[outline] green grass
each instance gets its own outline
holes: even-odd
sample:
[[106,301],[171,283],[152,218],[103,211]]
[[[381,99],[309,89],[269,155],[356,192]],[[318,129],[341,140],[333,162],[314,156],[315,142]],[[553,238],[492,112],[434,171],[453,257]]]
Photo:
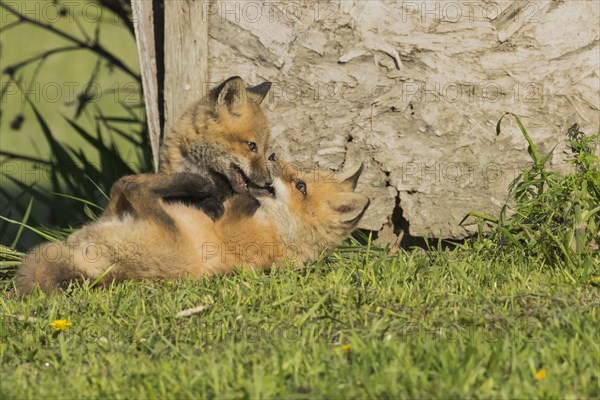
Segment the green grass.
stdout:
[[[532,398],[598,398],[599,289],[586,282],[572,283],[560,269],[551,268],[538,259],[516,254],[490,259],[469,248],[451,251],[405,252],[390,256],[376,248],[357,248],[337,251],[327,259],[301,272],[286,268],[269,273],[238,273],[230,276],[194,282],[131,282],[102,289],[73,288],[69,293],[47,297],[38,293],[24,301],[12,298],[11,292],[4,292],[0,300],[2,326],[0,398],[247,398],[270,397],[295,398]],[[73,324],[69,331],[57,332],[48,324],[56,319],[69,319]],[[176,317],[177,312],[203,304],[207,310],[185,317]],[[546,378],[536,381],[535,374],[543,368]]]
[[597,133],[587,135],[575,124],[570,127],[566,134],[568,146],[571,150],[571,157],[568,161],[573,166],[572,171],[565,175],[548,170],[546,164],[553,154],[554,149],[547,154],[540,156],[526,129],[517,115],[507,112],[497,124],[497,131],[499,135],[501,122],[505,115],[513,115],[528,145],[528,152],[532,160],[531,167],[521,172],[508,188],[509,199],[502,208],[499,217],[489,216],[476,212],[469,213],[461,223],[471,218],[475,218],[478,229],[479,244],[493,256],[499,252],[521,251],[533,255],[540,255],[547,264],[567,270],[585,270],[584,276],[600,275],[600,171],[600,161],[594,150],[600,143],[600,126]]

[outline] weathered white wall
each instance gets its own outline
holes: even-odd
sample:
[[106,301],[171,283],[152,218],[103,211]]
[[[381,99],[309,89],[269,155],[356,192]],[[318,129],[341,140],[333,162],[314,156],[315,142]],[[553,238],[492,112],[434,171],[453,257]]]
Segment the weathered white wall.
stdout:
[[348,1],[320,2],[311,1],[220,1],[204,3],[209,25],[209,80],[215,83],[235,73],[254,83],[269,80],[275,83],[266,107],[272,122],[274,144],[286,157],[306,166],[338,167],[363,161],[367,167],[358,187],[373,199],[362,227],[379,231],[390,219],[398,194],[404,217],[409,221],[411,236],[460,237],[465,233],[457,224],[468,211],[496,212],[506,199],[506,186],[528,160],[526,144],[513,122],[506,119],[502,136],[495,136],[495,124],[505,111],[519,113],[542,153],[559,144],[553,163],[557,166],[566,155],[564,132],[576,121],[586,133],[597,132],[600,122],[600,52],[599,48],[600,2],[592,0],[542,1]]

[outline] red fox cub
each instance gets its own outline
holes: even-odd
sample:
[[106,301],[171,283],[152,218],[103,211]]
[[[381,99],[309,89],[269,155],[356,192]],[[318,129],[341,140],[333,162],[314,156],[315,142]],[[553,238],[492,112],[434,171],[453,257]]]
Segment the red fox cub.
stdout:
[[28,295],[37,285],[48,294],[65,282],[101,279],[103,284],[130,279],[191,278],[229,273],[237,267],[268,270],[288,259],[295,263],[313,262],[326,250],[337,245],[353,231],[369,204],[369,198],[354,192],[362,165],[345,178],[333,179],[331,175],[320,172],[302,173],[280,161],[276,161],[273,186],[271,190],[249,187],[249,193],[233,196],[225,201],[223,217],[215,221],[197,208],[181,202],[166,202],[159,196],[146,196],[148,188],[182,188],[177,194],[194,196],[195,185],[203,186],[206,179],[196,174],[184,173],[129,176],[122,179],[120,189],[111,193],[111,212],[73,233],[64,242],[46,243],[36,248],[26,256],[16,275],[16,288],[21,295]]
[[[164,174],[187,172],[202,175],[205,185],[193,185],[193,198],[188,196],[185,186],[177,185],[179,195],[170,193],[164,185],[165,180],[145,179],[148,193],[177,201],[193,201],[193,204],[215,220],[223,215],[223,202],[234,193],[248,193],[249,187],[262,187],[270,185],[272,178],[267,167],[266,153],[270,135],[269,124],[260,106],[271,87],[270,81],[247,89],[241,77],[231,77],[212,90],[207,97],[192,104],[179,120],[172,131],[167,134],[161,146],[159,171]],[[116,184],[112,189],[122,193],[123,188]],[[108,207],[107,214],[114,212],[114,207]],[[158,183],[156,188],[151,186]]]
[[271,87],[271,82],[265,82],[257,86],[246,88],[241,77],[231,77],[212,90],[207,98],[192,104],[179,120],[172,131],[167,134],[161,146],[160,163],[159,171],[163,173],[186,172],[196,173],[206,177],[224,176],[234,192],[239,193],[248,192],[248,185],[263,186],[269,185],[272,179],[267,166],[266,152],[270,136],[269,124],[260,106]]
[[[125,198],[121,196],[126,190],[125,185],[144,182],[143,189],[146,200],[140,210],[128,206],[130,212],[140,211],[147,214],[161,209],[154,197],[159,197],[166,201],[183,201],[200,209],[215,221],[223,215],[223,202],[235,193],[248,193],[249,187],[256,189],[270,185],[272,179],[267,164],[266,153],[270,132],[267,120],[260,106],[272,85],[269,81],[247,89],[240,77],[231,77],[212,90],[206,99],[198,101],[190,106],[167,136],[161,146],[160,174],[183,172],[199,174],[201,178],[191,178],[192,185],[188,186],[183,183],[189,182],[186,177],[175,179],[141,176],[134,181],[128,179],[116,181],[111,190],[111,196],[114,200],[108,206],[106,215],[112,215]],[[159,212],[154,215],[164,217],[164,212]],[[135,200],[132,204],[140,205]]]

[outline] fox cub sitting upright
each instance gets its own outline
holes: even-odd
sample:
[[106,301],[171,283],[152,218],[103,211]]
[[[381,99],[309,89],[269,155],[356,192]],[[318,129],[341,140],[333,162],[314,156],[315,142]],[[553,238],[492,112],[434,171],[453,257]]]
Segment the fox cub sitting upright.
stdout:
[[[272,179],[267,163],[266,151],[270,136],[269,124],[260,106],[271,87],[270,81],[253,87],[246,87],[242,79],[236,76],[228,79],[212,90],[207,97],[192,104],[182,116],[171,132],[167,134],[161,146],[161,155],[158,175],[143,175],[136,179],[136,183],[144,182],[144,193],[147,197],[148,205],[137,211],[135,206],[128,211],[147,213],[155,209],[156,196],[167,201],[184,201],[193,204],[215,220],[223,214],[223,202],[234,193],[248,193],[249,187],[257,188],[271,185]],[[106,214],[112,214],[124,198],[121,194],[132,192],[123,185],[133,183],[127,179],[120,179],[112,188],[113,197],[121,200],[110,203]],[[174,181],[165,175],[180,172],[196,173],[203,178],[191,177],[195,184],[187,186],[186,176],[181,176]],[[135,200],[132,204],[139,206]]]
[[160,169],[161,173],[190,172],[205,176],[220,175],[226,177],[233,190],[237,193],[248,192],[248,185],[263,186],[269,185],[272,179],[267,164],[266,152],[270,136],[269,124],[260,106],[271,86],[271,82],[265,82],[257,86],[247,88],[240,77],[231,77],[211,91],[207,99],[201,100],[190,106],[177,123],[172,132],[167,134],[161,146]]
[[[102,283],[132,279],[194,278],[232,272],[236,266],[267,270],[287,259],[295,263],[313,262],[327,249],[337,245],[353,231],[369,204],[369,198],[354,191],[362,166],[343,178],[335,179],[321,172],[302,173],[280,161],[273,161],[274,179],[272,191],[250,186],[247,194],[233,196],[225,201],[223,217],[215,221],[199,209],[180,202],[168,202],[159,197],[153,197],[154,205],[144,199],[145,187],[153,186],[152,175],[128,176],[127,191],[111,198],[111,212],[70,235],[65,242],[46,243],[36,248],[26,256],[16,275],[16,288],[21,295],[27,295],[37,286],[49,294],[64,282],[101,278]],[[184,187],[193,192],[196,184],[204,185],[204,179],[196,174],[179,173],[166,175],[176,182],[163,182],[166,187]]]

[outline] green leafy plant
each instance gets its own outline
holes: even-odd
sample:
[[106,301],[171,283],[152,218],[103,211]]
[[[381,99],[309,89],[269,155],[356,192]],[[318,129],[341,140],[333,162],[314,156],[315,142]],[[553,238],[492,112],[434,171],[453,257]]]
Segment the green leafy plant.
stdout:
[[528,152],[532,160],[531,167],[519,174],[509,187],[509,200],[502,208],[499,216],[495,217],[472,211],[461,221],[461,225],[477,224],[479,233],[474,240],[486,250],[505,251],[511,247],[539,257],[548,265],[566,267],[571,270],[577,268],[587,277],[599,263],[600,259],[598,248],[600,243],[600,171],[597,158],[593,152],[594,146],[598,144],[600,133],[589,136],[580,131],[578,125],[573,125],[566,134],[573,156],[574,171],[564,175],[548,170],[546,165],[554,149],[545,155],[540,155],[526,129],[517,115],[508,112],[497,123],[497,134],[501,134],[501,121],[507,115],[511,115],[515,118],[520,130],[528,144]]

